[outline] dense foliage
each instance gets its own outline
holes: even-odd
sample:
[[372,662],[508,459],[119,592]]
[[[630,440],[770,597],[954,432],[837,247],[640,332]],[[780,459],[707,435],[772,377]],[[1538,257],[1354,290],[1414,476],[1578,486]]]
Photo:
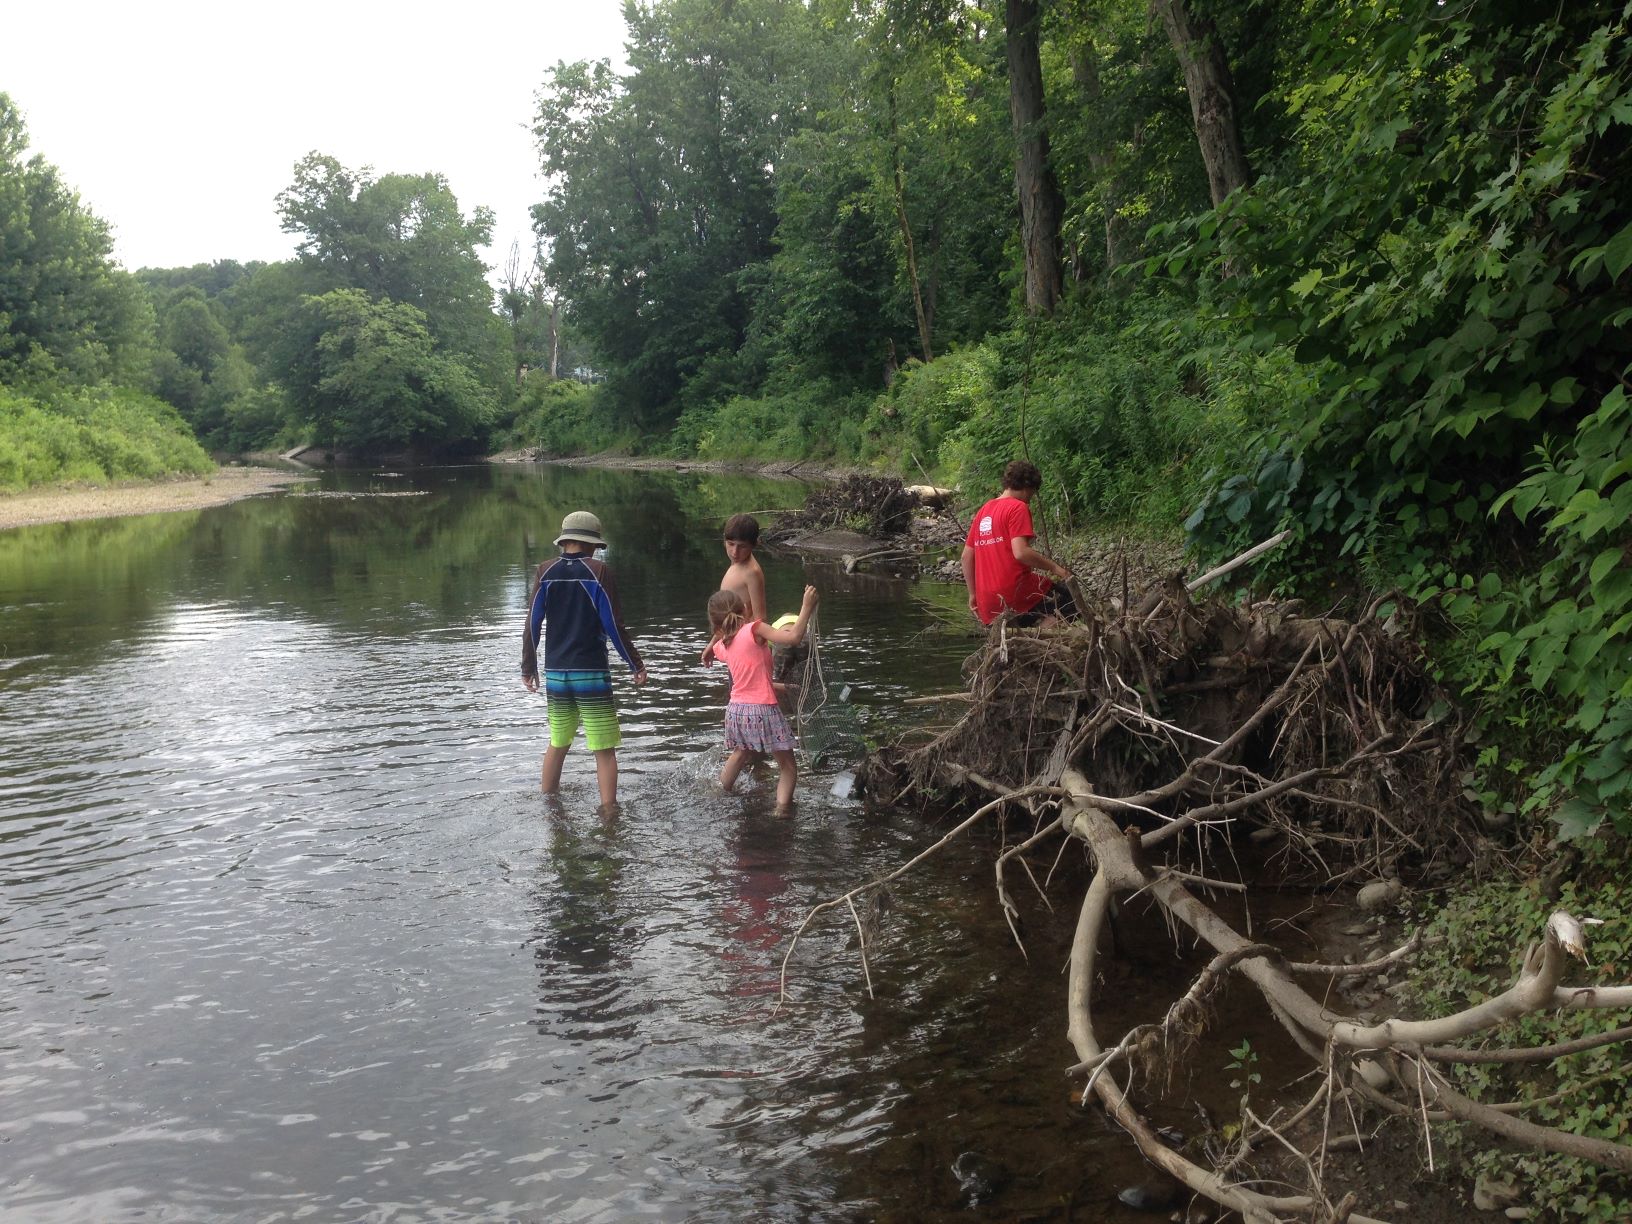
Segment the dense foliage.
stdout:
[[1313,379],[1309,392],[1255,430],[1255,459],[1222,478],[1192,523],[1220,548],[1289,524],[1304,538],[1306,561],[1358,557],[1378,581],[1439,604],[1463,642],[1451,657],[1452,675],[1534,736],[1536,715],[1512,700],[1515,688],[1554,695],[1559,737],[1542,743],[1546,758],[1508,758],[1530,806],[1562,805],[1568,831],[1580,833],[1608,813],[1632,829],[1632,619],[1632,413],[1626,400],[1632,347],[1632,57],[1627,8],[1578,6],[1547,20],[1488,3],[1449,15],[1426,3],[1394,5],[1375,36],[1355,41],[1353,14],[1337,7],[1311,24],[1309,69],[1285,94],[1301,140],[1276,173],[1211,215],[1182,223],[1168,270],[1208,264],[1224,311],[1263,348],[1290,345]]
[[155,352],[154,315],[139,284],[112,261],[108,224],[88,211],[42,155],[26,156],[28,141],[22,116],[10,98],[0,92],[0,489],[17,489],[48,480],[105,480],[209,469],[209,462],[183,421],[168,406],[131,388],[143,386]]
[[124,388],[98,386],[85,388],[55,388],[45,399],[0,387],[0,490],[13,491],[53,480],[99,484],[118,479],[152,479],[173,474],[205,474],[215,467],[172,407],[150,396]]

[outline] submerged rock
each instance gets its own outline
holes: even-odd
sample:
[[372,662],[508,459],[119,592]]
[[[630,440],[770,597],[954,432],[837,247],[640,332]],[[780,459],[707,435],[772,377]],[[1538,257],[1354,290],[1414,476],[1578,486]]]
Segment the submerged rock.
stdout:
[[961,1153],[954,1161],[950,1169],[958,1182],[966,1206],[976,1206],[989,1202],[1000,1194],[1013,1180],[1012,1172],[1000,1163],[973,1151]]
[[1182,1190],[1181,1184],[1175,1179],[1164,1174],[1154,1175],[1145,1181],[1125,1188],[1118,1193],[1117,1198],[1124,1205],[1135,1210],[1158,1212],[1170,1210],[1179,1200]]

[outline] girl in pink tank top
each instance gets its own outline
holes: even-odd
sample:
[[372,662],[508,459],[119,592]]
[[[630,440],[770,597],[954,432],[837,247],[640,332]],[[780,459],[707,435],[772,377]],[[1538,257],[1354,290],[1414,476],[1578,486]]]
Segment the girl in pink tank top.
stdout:
[[819,600],[815,587],[807,585],[796,624],[780,629],[748,617],[748,612],[737,591],[720,589],[707,603],[712,638],[703,658],[725,662],[730,672],[732,684],[725,720],[727,758],[720,775],[721,788],[731,792],[741,771],[755,752],[771,754],[778,765],[777,805],[780,812],[790,811],[797,775],[794,734],[778,704],[771,678],[772,658],[770,644],[790,646],[799,644]]

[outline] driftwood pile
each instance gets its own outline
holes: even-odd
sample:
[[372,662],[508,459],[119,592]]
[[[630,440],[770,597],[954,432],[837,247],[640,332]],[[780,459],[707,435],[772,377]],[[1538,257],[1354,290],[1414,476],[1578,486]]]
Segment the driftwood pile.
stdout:
[[812,490],[801,508],[782,515],[775,524],[763,533],[767,543],[783,543],[816,530],[841,527],[875,538],[899,535],[909,529],[920,498],[895,477],[856,474]]
[[[822,912],[848,906],[870,990],[878,935],[864,918],[891,882],[977,824],[1002,814],[1017,831],[995,864],[999,898],[1018,939],[1005,871],[1023,873],[1040,890],[1082,887],[1054,879],[1047,864],[1074,843],[1093,867],[1080,907],[1070,957],[1064,1019],[1074,1055],[1061,1066],[1131,1136],[1145,1157],[1198,1196],[1255,1224],[1292,1219],[1365,1223],[1354,1196],[1329,1194],[1323,1171],[1332,1146],[1363,1143],[1368,1118],[1396,1114],[1420,1126],[1430,1155],[1434,1121],[1471,1122],[1515,1145],[1576,1156],[1621,1173],[1632,1171],[1632,1146],[1566,1132],[1525,1118],[1541,1101],[1482,1104],[1458,1092],[1443,1067],[1458,1061],[1546,1061],[1587,1047],[1585,1038],[1551,1047],[1492,1048],[1501,1025],[1546,1009],[1632,1009],[1632,986],[1564,986],[1568,957],[1585,957],[1583,925],[1562,911],[1546,922],[1511,989],[1451,1015],[1421,1019],[1355,1017],[1338,1008],[1333,982],[1410,964],[1421,938],[1362,965],[1299,962],[1277,945],[1239,933],[1204,897],[1254,887],[1222,849],[1242,829],[1262,828],[1281,851],[1267,874],[1322,883],[1468,860],[1483,831],[1463,796],[1461,729],[1425,671],[1388,601],[1379,600],[1349,617],[1309,616],[1289,604],[1234,605],[1193,599],[1206,575],[1187,586],[1180,580],[1075,623],[1015,631],[1000,620],[966,668],[968,690],[931,699],[957,712],[945,729],[874,755],[863,776],[872,801],[949,803],[979,793],[982,804],[935,844],[898,869],[812,908],[787,948],[783,985],[799,939]],[[1137,1086],[1169,1077],[1213,1019],[1212,997],[1226,978],[1249,982],[1310,1062],[1310,1099],[1260,1118],[1247,1109],[1228,1148],[1184,1155],[1166,1144],[1139,1106]],[[1119,897],[1148,897],[1171,928],[1213,956],[1164,1017],[1104,1041],[1093,1022],[1097,958]],[[1632,1039],[1629,1026],[1589,1039],[1593,1045]],[[1269,1181],[1257,1163],[1266,1151],[1280,1154]]]
[[1441,855],[1464,859],[1478,831],[1462,795],[1459,731],[1397,619],[1379,618],[1376,604],[1353,619],[1305,616],[1296,604],[1198,602],[1176,577],[1126,612],[1017,633],[997,624],[987,645],[967,662],[968,692],[944,695],[945,705],[967,707],[956,722],[924,743],[887,748],[870,759],[864,779],[871,797],[885,803],[944,798],[953,788],[970,787],[996,794],[1033,784],[1056,785],[1067,767],[1078,769],[1124,823],[1172,837],[1172,827],[1273,827],[1285,835],[1277,875],[1334,883],[1350,875],[1384,876],[1401,869],[1420,870]]

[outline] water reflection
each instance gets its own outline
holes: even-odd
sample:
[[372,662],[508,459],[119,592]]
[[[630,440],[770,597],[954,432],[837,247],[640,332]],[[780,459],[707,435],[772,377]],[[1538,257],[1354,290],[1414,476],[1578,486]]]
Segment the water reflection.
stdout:
[[[390,479],[421,497],[370,497],[381,477],[328,475],[323,488],[356,499],[278,496],[195,513],[0,532],[0,1214],[9,1220],[676,1220],[926,1218],[961,1210],[947,1168],[960,1151],[1012,1134],[1032,1152],[1076,1151],[1081,1122],[1063,1117],[1057,1018],[1015,1009],[1014,999],[1061,990],[1056,963],[1018,963],[989,900],[989,858],[963,846],[904,881],[876,952],[877,1001],[867,999],[846,919],[819,925],[794,957],[794,1005],[775,1007],[786,936],[810,906],[908,858],[926,834],[912,817],[872,816],[827,794],[832,774],[807,773],[792,820],[773,816],[769,781],[727,798],[715,790],[724,691],[694,660],[706,636],[702,607],[723,569],[718,526],[730,512],[797,502],[798,487],[711,475],[465,468]],[[620,687],[622,812],[596,816],[592,758],[571,753],[558,804],[537,795],[543,704],[525,697],[515,670],[527,577],[565,511],[593,507],[611,538],[627,619],[654,676],[646,688]],[[970,641],[933,632],[957,592],[849,579],[772,552],[763,557],[772,608],[792,607],[812,572],[824,591],[819,632],[824,665],[854,689],[845,718],[874,739],[904,717],[902,696],[950,686]],[[1062,1176],[1009,1151],[1018,1175],[991,1219],[1060,1202]]]
[[619,891],[627,862],[627,850],[619,808],[585,818],[573,818],[557,796],[543,797],[549,841],[540,867],[537,899],[539,921],[533,944],[540,977],[539,1027],[567,1038],[585,1041],[628,1038],[635,1034],[634,1023],[610,1018],[609,995],[626,977],[631,966],[623,930],[630,917],[621,908]]
[[[783,943],[787,936],[784,899],[789,890],[788,875],[792,844],[798,828],[796,819],[762,810],[743,813],[727,837],[729,893],[721,909],[722,938],[720,956],[726,973],[728,994],[741,1000],[774,1001],[779,989]],[[742,1010],[739,1023],[763,1017],[769,1007]]]

